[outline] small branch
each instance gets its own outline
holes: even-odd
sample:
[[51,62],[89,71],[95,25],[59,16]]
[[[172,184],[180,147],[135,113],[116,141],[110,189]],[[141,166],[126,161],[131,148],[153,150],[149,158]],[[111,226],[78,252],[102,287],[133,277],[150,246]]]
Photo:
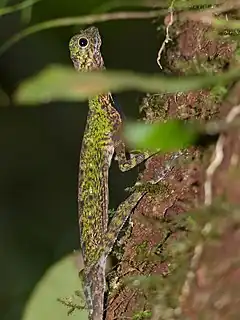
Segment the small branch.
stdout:
[[220,136],[217,142],[215,150],[215,157],[213,161],[210,164],[206,171],[206,177],[207,177],[204,185],[205,199],[204,203],[208,206],[209,205],[211,205],[212,201],[212,178],[214,173],[221,163],[224,157],[223,149],[223,145],[225,140],[224,135]]
[[[213,160],[210,164],[206,171],[206,180],[204,185],[205,201],[204,199],[205,205],[207,205],[208,206],[212,204],[212,178],[217,168],[219,167],[223,160],[224,156],[224,143],[226,139],[224,135],[221,135],[218,140],[216,145],[215,152],[215,156]],[[240,113],[240,105],[233,107],[228,114],[225,120],[227,124],[230,124]]]

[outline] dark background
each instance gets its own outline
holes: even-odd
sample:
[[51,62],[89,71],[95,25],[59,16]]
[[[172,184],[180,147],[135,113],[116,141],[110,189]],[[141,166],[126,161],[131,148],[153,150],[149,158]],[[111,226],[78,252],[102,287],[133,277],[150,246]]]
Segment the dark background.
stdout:
[[[17,107],[12,104],[11,97],[18,84],[24,79],[37,73],[49,64],[58,63],[71,66],[68,49],[68,40],[81,26],[63,27],[34,34],[17,43],[0,57],[0,86],[3,91],[0,95],[0,257],[1,282],[0,287],[0,320],[19,320],[26,300],[37,282],[50,265],[78,247],[77,205],[76,200],[79,153],[87,112],[87,103],[57,103],[32,107]],[[103,40],[102,51],[107,69],[127,69],[142,72],[161,72],[155,61],[160,44],[155,25],[149,20],[129,20],[127,21],[115,21],[98,24]],[[89,0],[85,1],[67,0],[44,0],[33,6],[30,24],[60,17],[86,15],[104,1]],[[115,208],[126,196],[124,188],[133,184],[138,170],[122,174],[114,163],[110,176],[110,208]],[[0,45],[15,33],[28,26],[23,22],[21,12],[17,12],[0,18]],[[134,91],[116,95],[126,116],[131,118],[138,117],[138,106],[142,95]],[[7,5],[16,3],[12,1]]]

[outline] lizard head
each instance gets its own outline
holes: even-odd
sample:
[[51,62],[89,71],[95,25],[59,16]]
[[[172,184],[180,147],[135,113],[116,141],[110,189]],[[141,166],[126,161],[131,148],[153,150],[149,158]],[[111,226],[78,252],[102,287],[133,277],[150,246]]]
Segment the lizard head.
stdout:
[[74,65],[75,69],[79,71],[91,71],[95,70],[104,69],[104,65],[102,56],[100,51],[101,43],[101,38],[98,29],[95,27],[90,27],[80,31],[80,33],[75,35],[71,38],[69,43],[70,55]]

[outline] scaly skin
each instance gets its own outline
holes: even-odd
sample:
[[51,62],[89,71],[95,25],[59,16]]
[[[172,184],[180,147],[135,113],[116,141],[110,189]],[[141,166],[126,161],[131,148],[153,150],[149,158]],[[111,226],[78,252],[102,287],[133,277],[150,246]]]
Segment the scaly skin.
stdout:
[[[83,139],[80,157],[79,174],[78,204],[80,235],[80,242],[84,264],[83,278],[84,288],[84,292],[89,313],[89,320],[100,320],[104,319],[104,296],[106,287],[105,278],[105,273],[106,259],[114,244],[119,233],[132,210],[143,195],[143,192],[136,192],[129,197],[125,202],[120,205],[110,223],[108,221],[108,175],[109,169],[114,152],[116,153],[120,169],[125,171],[130,169],[144,160],[149,157],[148,153],[131,155],[130,159],[126,159],[125,148],[124,143],[118,138],[121,127],[122,121],[120,114],[115,108],[111,94],[100,94],[93,98],[89,99],[89,110],[86,127]],[[91,27],[82,31],[71,38],[69,45],[71,58],[76,70],[81,72],[105,69],[103,59],[100,52],[101,38],[97,28]]]

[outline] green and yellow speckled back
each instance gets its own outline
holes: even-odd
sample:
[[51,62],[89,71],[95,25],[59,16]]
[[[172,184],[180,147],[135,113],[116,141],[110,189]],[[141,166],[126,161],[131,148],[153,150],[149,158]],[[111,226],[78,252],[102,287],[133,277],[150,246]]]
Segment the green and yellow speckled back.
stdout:
[[[112,104],[112,99],[110,94],[101,94],[89,100],[89,112],[81,149],[79,171],[79,182],[78,199],[79,215],[80,237],[85,267],[87,271],[93,266],[100,257],[103,250],[103,243],[104,237],[107,231],[108,221],[108,174],[109,168],[114,151],[113,135],[121,124],[121,119],[119,114]],[[71,58],[76,70],[81,72],[105,69],[100,50],[101,40],[98,29],[93,26],[82,31],[78,34],[72,37],[69,44]]]

